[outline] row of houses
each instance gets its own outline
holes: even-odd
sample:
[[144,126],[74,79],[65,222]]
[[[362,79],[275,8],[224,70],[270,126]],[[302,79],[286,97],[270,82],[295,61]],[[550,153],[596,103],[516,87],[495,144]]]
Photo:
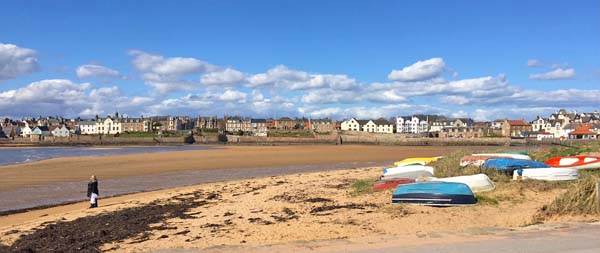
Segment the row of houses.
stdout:
[[396,133],[411,134],[426,137],[460,138],[498,137],[531,138],[539,139],[548,138],[596,139],[600,133],[600,112],[586,113],[568,112],[562,109],[546,118],[538,116],[535,120],[528,122],[523,119],[501,119],[483,122],[477,122],[469,118],[449,118],[439,115],[425,115],[399,116],[395,118],[395,122],[381,118],[374,120],[367,120],[352,118],[341,122],[340,127],[341,131],[354,131],[380,133]]
[[[114,135],[126,133],[152,132],[156,133],[165,132],[198,132],[209,129],[212,131],[249,134],[260,136],[266,136],[269,130],[283,130],[304,129],[319,132],[331,132],[336,130],[336,121],[329,119],[321,119],[291,118],[285,117],[277,119],[262,119],[225,116],[221,119],[216,116],[191,118],[186,116],[165,116],[130,118],[121,116],[117,112],[114,116],[98,117],[87,119],[66,119],[58,117],[32,118],[27,118],[17,121],[5,119],[0,123],[1,137],[37,137],[35,129],[40,128],[42,133],[38,136],[45,137],[51,136],[58,137],[67,137],[71,135]],[[67,129],[69,134],[59,133],[53,134],[53,129]]]
[[352,118],[339,122],[329,118],[321,119],[297,118],[282,117],[277,119],[247,118],[236,116],[225,116],[221,118],[215,116],[191,118],[187,116],[162,116],[133,118],[125,117],[116,113],[110,116],[87,119],[68,119],[60,117],[49,117],[27,118],[17,121],[6,119],[0,122],[1,133],[0,137],[13,137],[17,136],[28,137],[33,135],[63,137],[76,134],[85,135],[114,135],[124,133],[151,132],[158,133],[163,132],[194,131],[199,132],[209,129],[213,131],[261,136],[266,136],[269,131],[294,130],[302,129],[317,132],[350,131],[393,134],[392,133],[410,134],[425,137],[456,138],[500,137],[533,138],[539,139],[548,138],[577,138],[592,139],[597,138],[600,131],[600,113],[578,113],[574,111],[559,110],[545,118],[539,116],[529,123],[523,119],[501,119],[483,122],[477,122],[469,118],[449,118],[444,116],[420,114],[408,116],[399,116],[392,119],[360,119]]

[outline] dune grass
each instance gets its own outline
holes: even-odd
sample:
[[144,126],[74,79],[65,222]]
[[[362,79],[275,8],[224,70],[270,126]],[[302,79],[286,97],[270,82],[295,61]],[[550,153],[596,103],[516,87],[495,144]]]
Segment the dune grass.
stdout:
[[558,196],[549,204],[542,206],[534,216],[534,223],[538,223],[553,217],[568,215],[589,215],[600,216],[600,205],[597,199],[597,189],[596,184],[600,181],[600,177],[597,171],[593,172],[581,172],[581,178],[571,185],[567,191]]

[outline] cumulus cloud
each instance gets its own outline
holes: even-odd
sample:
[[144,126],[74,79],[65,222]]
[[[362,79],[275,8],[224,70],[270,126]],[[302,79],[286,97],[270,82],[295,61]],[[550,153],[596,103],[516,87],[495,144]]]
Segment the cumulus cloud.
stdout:
[[535,80],[554,80],[573,79],[575,76],[575,72],[573,68],[569,68],[565,69],[561,68],[556,68],[556,69],[543,73],[531,74],[528,79]]
[[445,69],[445,63],[442,58],[433,58],[426,60],[417,62],[409,66],[405,67],[401,70],[392,70],[390,74],[388,75],[388,79],[394,81],[403,81],[408,82],[417,81],[421,81],[433,78],[439,76]]
[[39,65],[38,60],[36,57],[36,51],[26,48],[22,48],[12,44],[4,44],[0,43],[0,81],[4,80],[13,79],[20,76],[29,74],[39,70]]
[[290,69],[283,65],[280,65],[270,69],[266,72],[253,75],[248,78],[246,86],[252,88],[277,87],[286,88],[292,90],[304,90],[326,88],[330,88],[338,90],[347,90],[356,88],[358,85],[355,79],[341,74],[310,74],[306,72]]
[[140,97],[129,98],[121,95],[121,91],[117,86],[109,87],[94,88],[90,83],[76,83],[70,80],[62,79],[50,79],[34,82],[22,88],[0,92],[0,115],[5,115],[14,117],[29,116],[50,116],[59,115],[69,117],[75,117],[79,116],[86,117],[104,113],[111,114],[117,111],[124,112],[128,112],[133,115],[143,111],[143,108],[155,100],[150,98]]
[[88,78],[109,78],[107,79],[116,78],[120,78],[121,74],[117,71],[104,66],[92,64],[87,64],[89,65],[83,65],[78,67],[76,70],[77,77],[81,79]]
[[536,59],[529,59],[527,62],[527,66],[530,67],[542,67],[543,65],[544,64],[540,61]]
[[[201,86],[199,81],[186,79],[186,75],[212,73],[210,72],[220,71],[219,67],[194,58],[176,57],[165,57],[161,55],[153,54],[138,50],[132,50],[128,53],[133,57],[132,64],[135,69],[142,73],[142,78],[148,86],[155,88],[155,92],[163,95],[173,91],[190,90],[199,89]],[[219,80],[209,77],[205,80],[209,82]]]
[[228,86],[238,84],[243,82],[246,76],[241,72],[231,68],[227,68],[221,71],[208,73],[201,76],[200,82],[204,85],[215,86],[223,85],[221,86]]

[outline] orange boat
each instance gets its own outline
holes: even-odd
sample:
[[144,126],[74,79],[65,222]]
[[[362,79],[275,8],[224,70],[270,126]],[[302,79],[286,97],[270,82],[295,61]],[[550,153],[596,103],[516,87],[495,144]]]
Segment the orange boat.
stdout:
[[561,168],[584,169],[596,169],[600,168],[600,156],[570,156],[566,157],[555,157],[548,160],[544,163],[552,167]]
[[415,180],[407,178],[393,178],[389,179],[385,179],[377,181],[375,183],[373,187],[373,190],[383,190],[396,187],[399,185],[415,183]]

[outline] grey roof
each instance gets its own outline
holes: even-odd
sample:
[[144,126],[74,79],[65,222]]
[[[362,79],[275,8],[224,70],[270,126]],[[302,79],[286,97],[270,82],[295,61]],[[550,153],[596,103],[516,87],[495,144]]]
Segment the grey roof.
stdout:
[[78,124],[79,125],[95,125],[96,123],[95,121],[91,120],[87,120],[83,121],[79,121]]
[[266,120],[264,119],[251,119],[251,123],[266,123]]
[[373,120],[373,122],[377,125],[392,125],[393,123],[383,118],[379,118],[381,119]]

